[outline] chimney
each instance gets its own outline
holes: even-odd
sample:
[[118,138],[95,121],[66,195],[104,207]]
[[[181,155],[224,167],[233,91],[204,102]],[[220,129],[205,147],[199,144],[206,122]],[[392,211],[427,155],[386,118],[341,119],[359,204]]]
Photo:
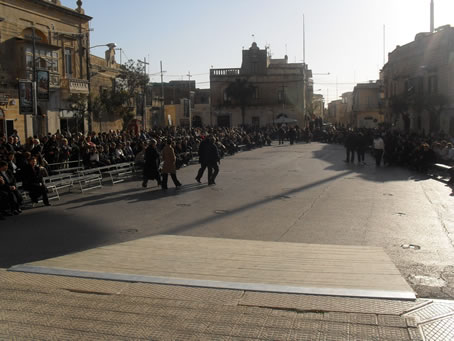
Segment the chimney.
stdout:
[[430,32],[433,33],[434,31],[434,0],[431,0],[430,9]]

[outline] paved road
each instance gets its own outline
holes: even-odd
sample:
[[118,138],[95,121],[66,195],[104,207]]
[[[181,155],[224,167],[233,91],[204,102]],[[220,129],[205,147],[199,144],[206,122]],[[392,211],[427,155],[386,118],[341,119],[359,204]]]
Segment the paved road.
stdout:
[[[217,186],[200,185],[195,182],[196,166],[186,167],[177,173],[184,186],[179,191],[171,187],[165,193],[156,187],[142,188],[139,180],[102,188],[91,193],[66,195],[50,208],[41,207],[26,211],[20,216],[9,219],[0,226],[0,267],[53,257],[100,246],[157,234],[172,234],[257,240],[352,245],[383,246],[420,297],[443,298],[454,298],[454,197],[444,184],[400,168],[375,168],[369,158],[366,166],[350,165],[343,163],[344,153],[342,146],[313,143],[290,146],[273,146],[238,154],[223,160]],[[402,248],[401,244],[416,244],[420,250]]]

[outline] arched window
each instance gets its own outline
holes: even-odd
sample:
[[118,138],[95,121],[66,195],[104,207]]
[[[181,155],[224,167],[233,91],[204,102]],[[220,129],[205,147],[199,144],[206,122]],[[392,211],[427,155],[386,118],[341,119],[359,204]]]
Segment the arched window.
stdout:
[[[35,29],[35,41],[38,42],[47,44],[48,42],[48,40],[45,34],[41,31],[37,29]],[[22,36],[24,39],[31,40],[33,39],[33,29],[31,28],[26,28],[26,29],[22,31]]]

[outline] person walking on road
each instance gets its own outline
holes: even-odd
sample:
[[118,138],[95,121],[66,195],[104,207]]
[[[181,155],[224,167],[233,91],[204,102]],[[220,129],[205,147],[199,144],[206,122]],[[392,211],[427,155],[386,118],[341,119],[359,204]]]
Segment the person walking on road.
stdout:
[[358,163],[361,164],[365,165],[365,154],[368,147],[369,142],[367,137],[363,132],[359,132],[357,135],[357,144],[356,149],[357,151]]
[[284,144],[284,140],[286,135],[286,131],[284,126],[281,126],[281,127],[278,132],[279,138],[279,145]]
[[355,141],[356,139],[353,131],[349,130],[346,135],[344,142],[344,145],[346,149],[346,158],[345,162],[348,163],[354,163],[355,153]]
[[145,161],[143,173],[143,181],[142,185],[145,189],[147,186],[148,180],[156,180],[159,187],[161,184],[161,176],[159,171],[160,161],[160,156],[158,152],[156,147],[157,141],[153,139],[150,142],[150,143],[145,152],[145,156],[144,157]]
[[384,150],[385,149],[384,142],[381,136],[380,135],[376,135],[373,141],[374,153],[376,162],[376,166],[380,166],[382,161]]
[[206,136],[202,141],[199,146],[198,152],[200,167],[198,171],[197,175],[195,179],[198,183],[201,183],[201,179],[207,166],[206,157],[207,152],[206,151],[208,147],[209,143],[208,139],[209,141],[210,136]]
[[215,185],[215,180],[219,172],[218,162],[219,164],[220,162],[219,152],[214,142],[214,138],[210,136],[208,139],[208,144],[206,148],[205,153],[204,159],[207,165],[208,169],[208,184],[211,185]]
[[173,143],[171,139],[168,139],[162,151],[163,166],[162,171],[162,183],[161,185],[163,190],[167,189],[168,174],[170,174],[174,184],[176,188],[180,187],[182,184],[178,180],[176,174],[176,157],[173,146]]

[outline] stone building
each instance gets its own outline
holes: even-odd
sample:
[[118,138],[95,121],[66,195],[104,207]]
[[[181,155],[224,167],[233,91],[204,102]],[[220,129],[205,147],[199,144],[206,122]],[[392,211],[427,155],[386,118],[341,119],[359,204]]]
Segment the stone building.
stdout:
[[[82,1],[78,0],[76,10],[62,6],[59,0],[0,0],[0,134],[10,134],[14,128],[21,138],[32,135],[41,135],[61,129],[61,117],[68,114],[69,105],[65,100],[73,93],[88,94],[89,89],[87,77],[87,58],[89,42],[89,22],[92,18],[85,15],[82,6]],[[33,93],[30,81],[34,80],[33,70],[36,70],[35,77],[37,84],[37,95],[36,116],[30,114],[33,109],[30,101]],[[19,107],[19,80],[21,80],[22,108]],[[25,116],[20,110],[28,112]]]
[[[403,46],[398,46],[389,55],[388,61],[384,66],[382,72],[384,88],[386,123],[401,129],[407,129],[417,132],[436,133],[440,131],[454,135],[454,28],[447,25],[437,29],[430,33],[420,33],[416,35],[415,40]],[[441,110],[441,115],[431,113],[426,104],[430,102]]]
[[335,125],[341,124],[341,120],[343,117],[345,112],[346,106],[346,104],[340,99],[329,102],[327,112],[325,116],[325,121],[332,124],[337,124]]
[[352,127],[356,126],[354,117],[353,116],[353,92],[346,92],[341,95],[341,101],[342,105],[340,110],[337,111],[337,114],[336,121],[344,126]]
[[312,101],[312,118],[322,118],[323,120],[324,114],[324,98],[322,94],[313,94]]
[[[250,48],[242,51],[242,63],[241,68],[210,69],[210,75],[212,124],[220,126],[236,126],[244,124],[258,126],[264,126],[272,124],[279,117],[285,117],[296,120],[298,125],[304,127],[310,118],[307,108],[307,103],[311,103],[313,90],[312,79],[312,73],[304,63],[288,63],[288,57],[281,59],[272,59],[268,54],[267,49],[260,49],[254,41]],[[239,83],[238,87],[243,86],[250,89],[250,95],[242,98],[238,97],[245,93],[241,90],[236,98],[231,96],[231,86],[235,87],[235,82]]]
[[[152,117],[151,121],[152,126],[167,126],[188,127],[190,116],[192,120],[192,126],[197,127],[211,125],[210,106],[210,89],[197,89],[195,81],[187,81],[173,80],[173,81],[162,83],[152,83],[151,92],[150,91],[152,110]],[[162,117],[161,110],[161,103],[164,107],[164,117]]]
[[359,83],[354,87],[352,109],[353,115],[351,121],[353,126],[359,128],[375,128],[384,122],[384,115],[382,101],[382,88],[380,80],[375,82]]
[[[93,102],[103,91],[112,89],[115,85],[115,82],[121,71],[120,65],[115,62],[115,51],[113,46],[110,46],[108,50],[105,53],[105,59],[94,55],[90,55],[90,95]],[[96,132],[114,130],[121,130],[123,127],[123,118],[112,113],[96,112],[92,112],[92,131]]]

